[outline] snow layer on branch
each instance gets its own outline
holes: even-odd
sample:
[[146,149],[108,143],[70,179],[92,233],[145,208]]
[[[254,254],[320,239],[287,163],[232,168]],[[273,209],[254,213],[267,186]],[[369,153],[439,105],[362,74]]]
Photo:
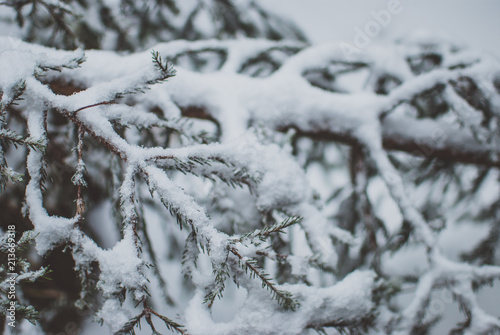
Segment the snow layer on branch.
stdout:
[[[182,107],[195,106],[207,108],[209,114],[221,122],[224,139],[233,139],[245,129],[248,121],[256,120],[274,127],[296,126],[303,131],[327,131],[347,135],[361,123],[373,122],[383,112],[421,92],[465,74],[470,75],[481,73],[486,74],[497,71],[498,67],[494,62],[482,61],[479,66],[463,70],[442,68],[414,78],[405,59],[410,53],[409,46],[404,44],[391,48],[373,48],[360,55],[359,61],[363,66],[374,68],[376,73],[393,76],[404,83],[388,96],[364,92],[346,95],[327,92],[311,86],[301,76],[302,72],[328,61],[338,61],[339,51],[333,46],[329,45],[307,49],[293,57],[277,72],[265,80],[259,79],[228,72],[246,59],[240,55],[245,52],[254,55],[264,48],[266,43],[258,40],[240,40],[235,41],[206,41],[191,43],[180,41],[157,45],[154,49],[166,55],[174,55],[187,50],[200,50],[211,48],[228,52],[228,60],[219,73],[200,74],[178,67],[179,75],[167,85],[160,85],[154,88],[151,94],[146,94],[142,100],[153,99],[157,106],[169,106],[174,102]],[[89,59],[81,70],[72,71],[71,78],[85,85],[91,85],[108,81],[140,71],[149,61],[149,56],[146,52],[127,56],[120,56],[101,51],[89,51],[88,55]],[[443,63],[456,62],[458,55],[446,53]],[[412,131],[412,139],[425,140],[426,136]],[[384,131],[396,131],[389,124],[384,124]],[[478,55],[461,56],[477,61]],[[275,48],[283,47],[284,44],[276,43]]]
[[95,242],[87,236],[75,229],[72,238],[76,250],[73,255],[77,269],[90,267],[91,263],[95,261],[99,266],[99,280],[97,285],[106,300],[96,316],[101,319],[111,327],[113,331],[119,330],[130,318],[130,313],[122,305],[117,297],[124,288],[135,293],[134,299],[141,300],[144,296],[145,292],[141,289],[146,286],[148,282],[143,273],[142,269],[144,262],[138,255],[133,236],[132,228],[128,226],[125,230],[123,239],[118,242],[112,249],[104,250],[97,246]]
[[279,209],[290,215],[300,216],[306,218],[301,224],[313,243],[316,252],[332,258],[335,254],[331,241],[331,236],[345,243],[353,243],[352,236],[347,232],[334,226],[333,222],[327,219],[325,214],[318,209],[313,199],[313,190],[309,184],[305,174],[294,158],[276,144],[260,144],[258,138],[251,132],[247,132],[243,135],[227,144],[213,144],[206,146],[193,146],[173,151],[178,159],[186,159],[190,156],[199,157],[217,157],[233,164],[237,168],[244,169],[247,174],[259,181],[251,187],[255,192],[257,208],[261,211],[266,212],[275,209]]
[[[286,208],[291,212],[294,205],[311,202],[312,192],[299,166],[286,153],[281,153],[277,146],[255,147],[257,141],[253,139],[243,139],[232,143],[237,143],[237,147],[218,148],[230,151],[236,167],[244,167],[261,181],[257,184],[257,207],[263,211],[276,207]],[[36,96],[48,99],[56,106],[74,111],[93,102],[103,102],[113,100],[115,92],[125,92],[145,81],[154,74],[149,55],[144,52],[130,56],[118,56],[108,52],[92,51],[84,69],[71,71],[71,80],[78,78],[86,84],[96,85],[70,97],[55,96],[45,87],[34,81],[30,84],[30,88]],[[198,100],[202,104],[211,102],[220,105],[218,118],[226,121],[223,126],[226,139],[235,139],[246,129],[249,116],[242,112],[244,108],[239,99],[247,101],[252,110],[251,101],[261,100],[260,113],[265,116],[265,105],[271,97],[279,95],[276,90],[260,87],[261,81],[253,81],[246,77],[230,75],[212,79],[208,77],[193,78],[194,73],[182,72],[178,81],[192,87],[191,83],[197,84],[187,91],[183,85],[171,87],[172,92],[193,91],[197,98],[192,95],[177,98],[196,104]],[[132,161],[140,161],[149,156],[172,153],[181,160],[184,152],[188,155],[207,155],[211,150],[210,146],[204,147],[198,154],[195,147],[176,151],[156,149],[147,150],[130,144],[115,133],[108,118],[118,118],[120,113],[117,108],[105,106],[99,108],[80,110],[77,118],[97,136],[109,143],[125,158]],[[245,48],[257,52],[268,46],[269,42],[256,41]],[[328,231],[345,241],[349,235],[339,230],[323,229]],[[227,92],[218,98],[212,90],[214,86],[227,87],[221,91]],[[320,229],[314,232],[308,228],[310,236],[314,239],[321,236],[318,232],[329,225],[319,225]],[[140,118],[135,117],[135,122],[152,122],[146,114]],[[179,42],[176,48],[180,51],[186,48],[187,43]],[[63,61],[69,62],[73,53],[64,53]],[[241,82],[237,91],[233,90],[235,78]],[[312,97],[317,100],[326,108],[330,102]],[[254,93],[258,88],[257,95],[263,95],[266,90],[267,97],[255,98]],[[55,50],[40,48],[45,54],[50,52],[58,54]],[[18,47],[22,50],[27,50],[27,45],[20,43]],[[178,205],[185,210],[191,207],[183,203]],[[312,207],[298,207],[309,213]],[[28,69],[38,66],[34,60]],[[298,87],[286,97],[294,96]],[[316,219],[307,224],[312,227]],[[195,214],[185,212],[186,217]],[[347,107],[347,101],[344,105],[342,109]],[[327,240],[321,244],[328,245]],[[166,48],[160,44],[160,49]],[[109,115],[112,110],[114,115]],[[315,219],[319,214],[314,214]]]
[[82,51],[73,52],[61,51],[32,44],[26,43],[14,38],[0,36],[0,74],[0,86],[3,90],[7,90],[14,86],[20,79],[31,77],[39,67],[50,68],[59,68],[62,66],[73,68],[77,65],[75,59],[84,57]]
[[[143,265],[143,261],[138,257],[135,244],[132,237],[131,232],[127,232],[124,238],[119,242],[110,250],[101,251],[97,258],[101,272],[99,280],[99,285],[105,294],[117,291],[117,288],[139,288],[146,285],[148,281],[144,277],[140,270]],[[136,299],[141,300],[139,295]]]
[[[403,179],[389,158],[384,145],[384,136],[419,144],[436,129],[446,133],[446,141],[437,141],[434,149],[450,148],[471,152],[483,148],[468,129],[451,129],[435,119],[412,119],[396,107],[440,85],[447,85],[463,76],[480,76],[498,70],[496,63],[485,61],[475,65],[453,68],[444,67],[414,76],[406,60],[415,50],[403,47],[390,50],[374,48],[359,59],[359,66],[372,68],[375,74],[395,75],[402,83],[386,95],[366,91],[344,94],[314,87],[302,75],[319,64],[339,61],[339,50],[331,46],[306,49],[293,57],[287,64],[264,80],[232,72],[251,58],[244,54],[257,54],[270,46],[262,41],[206,41],[198,43],[178,42],[158,45],[156,50],[175,58],[180,52],[210,48],[228,51],[228,62],[217,73],[203,74],[180,68],[178,76],[165,85],[159,85],[140,99],[149,100],[149,106],[174,106],[176,112],[193,107],[200,109],[221,126],[221,144],[193,145],[180,148],[145,148],[129,142],[115,131],[111,121],[118,120],[124,123],[155,124],[160,120],[130,106],[122,108],[106,105],[122,95],[147,88],[155,73],[149,54],[145,52],[127,56],[101,51],[88,52],[89,60],[80,70],[63,71],[59,78],[88,88],[69,97],[58,96],[36,78],[35,71],[77,66],[77,54],[33,46],[10,39],[0,39],[0,63],[5,62],[0,84],[2,91],[11,91],[19,82],[19,74],[26,80],[30,109],[27,113],[30,137],[45,140],[44,109],[52,106],[64,113],[130,165],[129,175],[121,190],[122,198],[126,198],[125,219],[132,221],[135,214],[133,173],[139,172],[149,185],[151,193],[159,197],[164,204],[200,237],[196,242],[209,251],[212,270],[220,271],[228,260],[230,237],[215,228],[204,207],[174,182],[163,168],[175,168],[194,161],[191,173],[205,176],[218,175],[222,180],[240,176],[255,194],[256,208],[266,215],[274,210],[304,217],[301,225],[315,254],[321,254],[323,263],[334,266],[337,254],[331,242],[331,237],[352,244],[352,235],[339,228],[318,207],[304,173],[290,153],[274,144],[262,144],[263,140],[246,131],[250,124],[262,124],[274,130],[290,130],[302,133],[327,134],[350,144],[361,145],[384,181],[405,220],[412,226],[412,237],[425,243],[428,262],[421,271],[426,271],[418,285],[416,297],[403,314],[400,325],[411,329],[438,280],[459,279],[453,289],[460,298],[468,303],[478,320],[493,323],[478,307],[469,289],[473,281],[490,280],[500,276],[498,267],[477,267],[447,260],[441,253],[437,241],[438,232],[433,230],[407,195]],[[188,329],[195,334],[301,334],[306,327],[355,323],[369,315],[373,308],[372,296],[375,274],[358,271],[349,275],[341,282],[331,287],[319,288],[297,285],[279,286],[292,294],[301,304],[296,313],[281,311],[266,291],[256,286],[258,278],[246,286],[250,293],[244,305],[232,322],[215,324],[202,302],[203,291],[216,275],[204,273],[193,280],[199,291],[187,311]],[[37,234],[37,248],[41,255],[65,240],[75,244],[75,263],[81,268],[97,260],[101,271],[98,285],[106,298],[113,297],[123,288],[134,291],[138,300],[144,297],[141,287],[147,285],[142,270],[143,263],[137,253],[139,247],[131,227],[126,225],[123,239],[110,250],[102,250],[75,226],[78,218],[67,219],[49,216],[44,208],[40,183],[42,179],[43,153],[31,149],[27,162],[30,179],[26,192],[30,218]],[[99,315],[118,330],[128,318],[117,299],[107,299]],[[452,57],[444,50],[445,64],[475,60],[472,54]],[[460,97],[450,91],[447,98],[458,105]],[[471,122],[475,126],[480,125],[480,112]],[[254,244],[243,253],[257,254]],[[19,67],[19,73],[12,72],[11,67]],[[239,259],[248,261],[246,254]]]
[[104,303],[102,307],[97,314],[96,317],[105,320],[106,324],[110,326],[113,333],[121,329],[129,320],[131,316],[128,312],[123,309],[119,300],[117,299],[107,299]]
[[[39,254],[43,255],[55,246],[69,239],[71,235],[76,218],[69,219],[53,216],[49,216],[43,205],[43,197],[40,185],[42,177],[43,161],[43,153],[32,148],[27,158],[27,169],[30,176],[30,181],[26,188],[26,201],[29,208],[29,216],[35,227],[36,241],[36,247]],[[44,120],[44,111],[35,109],[28,112],[28,128],[30,136],[36,139],[45,139]]]
[[348,324],[366,317],[374,307],[372,300],[372,296],[375,274],[370,271],[356,271],[350,274],[337,284],[327,288],[319,288],[302,285],[284,285],[279,287],[290,292],[299,299],[300,305],[297,311],[293,312],[280,311],[275,304],[263,290],[257,285],[249,289],[251,293],[233,320],[227,323],[217,323],[213,321],[207,309],[201,302],[203,296],[200,292],[195,295],[186,311],[188,330],[194,335],[207,335],[211,334],[228,335],[232,334],[290,335],[302,334],[305,328],[330,324]]

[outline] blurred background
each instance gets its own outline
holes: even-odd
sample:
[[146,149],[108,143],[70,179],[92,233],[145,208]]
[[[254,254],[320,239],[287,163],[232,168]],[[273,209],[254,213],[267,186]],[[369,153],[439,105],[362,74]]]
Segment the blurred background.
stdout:
[[[477,48],[500,55],[500,44],[497,39],[500,31],[500,2],[495,0],[483,0],[479,1],[465,0],[399,0],[402,10],[400,14],[392,16],[390,24],[381,30],[380,34],[372,40],[377,41],[391,40],[402,37],[409,33],[422,29],[447,36],[458,42],[462,42],[472,47]],[[372,20],[371,10],[378,11],[386,9],[390,0],[372,0],[368,1],[350,0],[258,0],[262,5],[277,13],[289,18],[302,28],[313,43],[332,41],[343,41],[351,44],[355,34],[354,28],[357,26],[363,29],[366,23]]]

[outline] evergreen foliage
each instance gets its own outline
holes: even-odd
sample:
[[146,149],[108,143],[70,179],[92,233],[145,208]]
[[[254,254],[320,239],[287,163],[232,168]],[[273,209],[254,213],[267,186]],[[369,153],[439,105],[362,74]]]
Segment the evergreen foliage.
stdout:
[[[115,334],[134,334],[144,322],[154,335],[163,332],[186,334],[364,334],[429,334],[443,315],[430,308],[439,291],[449,292],[465,318],[450,333],[492,333],[500,331],[500,320],[478,304],[476,291],[500,279],[498,189],[499,185],[500,67],[496,59],[428,36],[412,36],[389,47],[370,49],[347,62],[337,45],[310,46],[296,25],[264,10],[256,1],[209,0],[189,1],[160,0],[143,2],[121,0],[113,5],[103,0],[0,1],[1,21],[25,40],[0,37],[0,207],[2,228],[15,225],[20,238],[14,242],[16,250],[24,246],[42,257],[27,260],[29,252],[17,252],[18,325],[28,327],[21,319],[36,323],[35,329],[45,333],[61,331],[69,319],[82,326],[89,317],[106,324]],[[236,289],[246,293],[232,321],[216,322],[212,314],[219,303],[225,304]],[[8,234],[0,238],[0,305],[8,306],[6,258],[12,243]],[[456,256],[442,242],[465,225],[473,236]],[[396,301],[406,291],[413,291],[411,303],[404,307]],[[116,240],[105,236],[105,228],[117,233]],[[396,267],[419,260],[418,266]],[[34,238],[36,247],[27,246]]]

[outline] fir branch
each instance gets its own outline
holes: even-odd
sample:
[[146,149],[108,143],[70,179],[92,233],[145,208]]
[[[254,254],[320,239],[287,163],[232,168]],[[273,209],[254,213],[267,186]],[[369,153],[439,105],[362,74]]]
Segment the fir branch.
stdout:
[[83,187],[87,187],[87,183],[84,178],[84,172],[86,172],[86,168],[85,164],[83,160],[83,141],[85,133],[83,127],[79,126],[77,130],[78,134],[77,147],[76,147],[78,158],[77,169],[71,180],[73,184],[77,186],[77,196],[76,205],[77,207],[76,212],[76,216],[82,218],[85,211],[85,203],[83,197]]
[[7,145],[13,145],[17,148],[18,145],[26,145],[33,150],[44,151],[46,147],[47,143],[45,139],[36,139],[32,137],[23,138],[22,136],[17,134],[13,131],[8,129],[0,129],[0,142]]
[[154,79],[147,82],[148,85],[153,85],[164,81],[175,76],[176,72],[173,65],[170,61],[166,60],[164,61],[158,51],[152,50],[151,52],[152,58],[152,60],[155,66],[160,72],[160,76]]
[[265,227],[246,234],[241,237],[236,241],[240,242],[246,239],[250,239],[259,238],[260,240],[264,240],[272,234],[275,233],[284,233],[284,229],[296,224],[300,223],[303,219],[303,217],[293,216],[269,226],[265,226]]
[[176,221],[182,231],[183,227],[187,226],[191,224],[192,220],[182,213],[180,208],[176,207],[166,200],[165,198],[161,197],[160,201],[169,212],[171,216],[176,218]]
[[204,157],[198,156],[189,156],[187,159],[183,160],[173,156],[157,156],[150,159],[156,161],[167,168],[170,168],[178,171],[184,174],[190,174],[196,176],[201,176],[210,180],[216,183],[215,177],[229,186],[234,187],[232,188],[248,186],[250,191],[260,182],[260,179],[253,176],[244,168],[240,167],[233,163],[223,158],[215,156]]
[[139,82],[134,85],[130,85],[130,87],[124,88],[120,91],[114,91],[112,94],[114,99],[112,99],[85,107],[79,109],[78,111],[82,109],[88,108],[100,105],[109,104],[115,103],[115,100],[124,98],[125,96],[139,93],[143,93],[147,90],[152,86],[166,81],[166,80],[175,76],[176,72],[172,64],[168,61],[163,61],[159,53],[155,51],[152,51],[152,55],[153,61],[155,68],[159,71],[154,76],[150,75],[151,79],[145,79],[141,78]]
[[281,307],[286,310],[293,311],[297,310],[300,305],[300,303],[293,297],[291,293],[277,288],[275,283],[273,283],[271,277],[260,268],[255,260],[243,257],[234,247],[230,247],[229,251],[239,259],[238,263],[246,273],[250,275],[251,278],[259,278],[262,282],[262,287],[268,289],[271,293],[272,298],[276,300]]
[[6,184],[10,181],[14,183],[19,182],[23,180],[24,175],[20,173],[18,173],[13,170],[5,164],[0,165],[0,193],[2,193],[5,189]]
[[139,326],[140,328],[140,321],[145,314],[145,311],[142,311],[140,314],[134,317],[127,322],[121,329],[114,333],[114,335],[126,335],[124,334],[136,335],[134,327]]
[[204,299],[204,303],[208,303],[208,307],[211,308],[216,298],[222,299],[226,281],[230,276],[229,267],[227,263],[227,257],[226,260],[220,267],[216,268],[214,267],[215,280],[213,286],[207,294]]
[[[11,268],[12,265],[6,266],[0,265],[0,295],[0,315],[5,316],[12,300],[7,298],[7,292],[6,288],[12,285],[10,280],[13,279],[17,285],[22,282],[34,282],[39,279],[44,277],[50,271],[45,266],[37,270],[30,270],[31,265],[25,257],[20,253],[28,244],[32,242],[35,236],[29,232],[24,233],[17,242],[12,242],[16,238],[7,231],[0,236],[0,259],[5,260],[5,265],[7,265],[8,255],[12,255],[12,247],[17,255],[15,265]],[[35,324],[39,318],[38,311],[31,305],[24,302],[24,297],[20,294],[16,294],[16,317],[18,317],[18,322],[23,319]],[[14,279],[10,274],[16,273]]]
[[154,315],[161,319],[164,323],[168,330],[177,332],[178,333],[182,335],[188,335],[188,333],[184,330],[184,326],[154,311],[155,310],[148,309],[149,312]]
[[317,334],[322,335],[328,335],[324,327],[312,327],[310,328],[317,332]]
[[17,102],[23,100],[22,96],[24,93],[26,89],[26,82],[23,78],[22,80],[18,81],[16,85],[12,88],[12,96],[9,100],[3,101],[4,95],[2,91],[0,91],[0,104],[0,121],[3,117],[3,114],[7,108],[13,105],[17,105]]
[[39,64],[38,67],[39,68],[41,72],[36,73],[35,76],[39,76],[48,71],[53,71],[60,72],[64,69],[75,69],[79,67],[86,61],[86,58],[82,51],[82,54],[72,59],[68,62],[64,64],[55,65],[51,64]]
[[159,334],[155,328],[152,321],[151,314],[157,317],[164,322],[166,328],[170,331],[176,332],[182,335],[188,335],[188,333],[184,330],[184,326],[158,313],[145,305],[144,310],[139,314],[128,321],[119,331],[115,332],[115,335],[124,335],[126,334],[135,335],[135,327],[140,327],[140,321],[144,316],[154,335]]
[[196,267],[198,258],[199,251],[198,247],[197,236],[195,232],[191,231],[187,238],[186,237],[184,252],[183,250],[181,265],[182,263],[183,273],[186,278],[191,277],[192,271],[192,266]]

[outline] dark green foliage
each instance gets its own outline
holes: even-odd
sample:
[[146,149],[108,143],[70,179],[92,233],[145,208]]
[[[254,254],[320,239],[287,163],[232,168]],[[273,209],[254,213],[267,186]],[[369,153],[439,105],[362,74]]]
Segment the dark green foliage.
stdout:
[[168,330],[182,335],[187,334],[184,330],[183,326],[172,320],[156,312],[148,307],[145,307],[143,311],[138,315],[129,320],[119,331],[115,332],[115,335],[136,335],[135,329],[136,327],[141,328],[141,324],[140,323],[142,318],[145,318],[154,335],[161,335],[156,329],[153,323],[152,319],[152,315],[160,319],[165,325]]
[[[26,258],[25,252],[34,239],[33,234],[29,233],[24,234],[17,241],[13,230],[9,230],[0,237],[0,281],[1,285],[0,292],[0,317],[5,318],[8,312],[11,302],[15,302],[16,323],[24,319],[34,324],[38,321],[38,313],[32,305],[27,302],[21,293],[19,283],[33,282],[48,275],[48,269],[43,267],[37,270],[32,269],[31,265]],[[15,284],[15,296],[12,297],[13,293],[10,289]],[[15,257],[12,259],[12,250],[15,250]]]
[[259,178],[254,176],[247,172],[245,168],[237,166],[238,164],[217,156],[211,157],[202,157],[190,156],[184,160],[174,157],[165,157],[164,165],[173,170],[178,171],[184,174],[191,174],[195,176],[201,176],[215,182],[217,176],[217,179],[234,188],[239,187],[248,186],[251,192],[259,182]]
[[148,82],[149,85],[153,85],[164,81],[171,77],[175,76],[176,72],[172,64],[167,60],[164,61],[158,51],[152,50],[151,53],[153,62],[157,69],[159,70],[160,76],[156,79],[154,81]]
[[196,267],[197,265],[198,256],[199,252],[197,239],[196,234],[193,230],[188,236],[185,243],[185,247],[182,256],[182,263],[184,276],[187,278],[191,277],[192,266]]
[[[130,51],[144,49],[156,43],[179,39],[194,40],[212,38],[234,38],[240,36],[269,38],[273,40],[292,39],[305,41],[306,37],[295,25],[267,11],[256,2],[252,1],[245,5],[233,0],[192,1],[186,0],[181,7],[173,0],[138,1],[120,0],[116,8],[110,8],[106,2],[91,0],[46,1],[42,0],[9,0],[0,3],[2,7],[8,6],[11,10],[9,19],[16,22],[17,28],[27,41],[60,48],[73,49],[80,47],[87,49],[110,49],[124,51]],[[207,34],[205,29],[197,24],[199,17],[208,16],[212,25],[212,33]]]
[[291,293],[277,288],[270,275],[265,272],[258,264],[256,260],[249,258],[243,258],[235,249],[231,249],[231,252],[237,256],[239,266],[252,278],[256,278],[262,281],[262,287],[269,290],[273,299],[277,301],[280,306],[285,310],[294,311],[300,307],[300,303],[293,297]]
[[[257,260],[242,256],[234,245],[229,245],[226,261],[219,265],[213,264],[213,270],[215,279],[213,284],[209,289],[204,301],[210,308],[216,298],[222,299],[226,281],[231,275],[230,261],[236,263],[250,278],[260,280],[263,287],[269,290],[273,299],[277,301],[280,306],[285,310],[296,310],[300,305],[298,301],[288,292],[278,288],[270,275],[266,273]],[[272,234],[276,234],[283,233],[284,229],[303,220],[299,217],[291,217],[272,226],[268,226],[245,235],[238,239],[233,241],[232,244],[241,242],[242,243],[248,242],[257,239],[263,241]],[[186,255],[190,254],[185,251]]]
[[274,233],[285,233],[284,229],[285,229],[295,224],[299,224],[303,218],[294,216],[295,217],[290,217],[280,222],[275,223],[274,225],[266,226],[265,227],[246,234],[242,236],[239,240],[241,243],[245,240],[251,240],[257,238],[261,240],[264,240]]
[[215,298],[222,299],[226,281],[230,276],[230,271],[229,266],[227,260],[219,267],[214,267],[214,273],[215,279],[213,285],[209,288],[204,300],[204,303],[208,304],[209,309],[213,305]]
[[17,134],[13,131],[6,129],[2,129],[0,132],[0,141],[4,146],[13,145],[16,149],[18,145],[25,145],[34,150],[44,151],[46,147],[45,141],[41,139],[35,139],[31,137],[23,138],[23,136]]

